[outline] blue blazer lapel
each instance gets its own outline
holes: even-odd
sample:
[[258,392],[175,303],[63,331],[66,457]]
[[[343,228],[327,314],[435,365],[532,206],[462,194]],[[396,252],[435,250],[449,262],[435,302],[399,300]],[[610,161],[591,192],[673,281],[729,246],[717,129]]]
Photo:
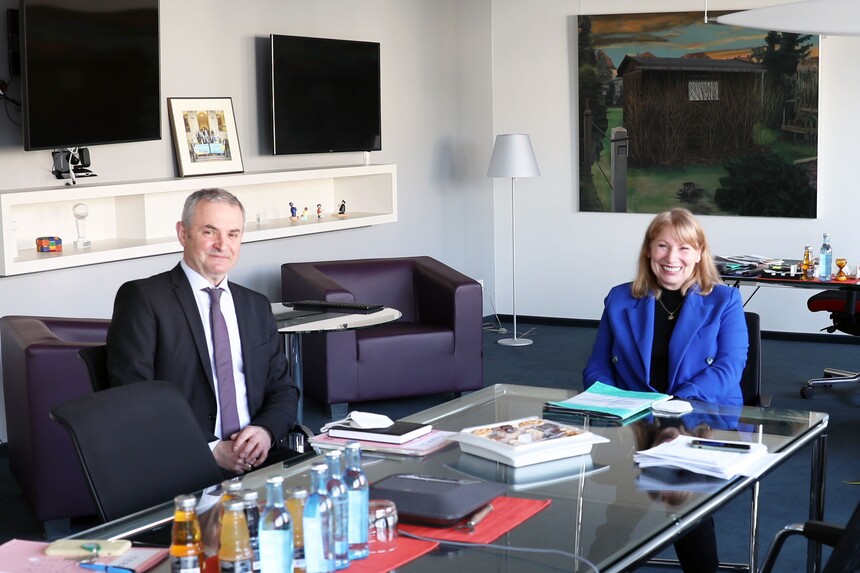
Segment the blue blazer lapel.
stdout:
[[636,299],[633,306],[624,310],[630,330],[631,338],[640,359],[640,364],[644,379],[650,379],[650,366],[653,343],[654,319],[654,306],[655,302],[652,296]]

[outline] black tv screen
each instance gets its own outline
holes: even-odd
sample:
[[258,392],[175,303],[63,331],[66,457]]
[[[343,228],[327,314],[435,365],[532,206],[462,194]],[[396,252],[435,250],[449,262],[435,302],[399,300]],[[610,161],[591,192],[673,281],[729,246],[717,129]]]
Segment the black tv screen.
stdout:
[[275,155],[381,150],[380,43],[279,35],[271,35],[271,55],[274,150]]
[[21,0],[19,17],[21,30],[24,129],[24,143],[27,150],[68,148],[89,145],[161,139],[161,114],[159,70],[159,0]]

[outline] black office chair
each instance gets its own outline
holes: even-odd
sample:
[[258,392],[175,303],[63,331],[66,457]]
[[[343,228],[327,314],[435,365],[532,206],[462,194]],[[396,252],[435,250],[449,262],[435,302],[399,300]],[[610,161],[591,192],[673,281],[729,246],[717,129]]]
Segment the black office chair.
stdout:
[[220,482],[225,476],[215,462],[204,435],[197,424],[189,405],[176,386],[169,382],[152,381],[111,388],[62,403],[52,409],[52,417],[65,426],[71,435],[102,519],[109,521],[164,502],[182,493],[190,493]]
[[[823,329],[831,333],[839,331],[855,336],[860,336],[860,302],[857,297],[860,285],[845,285],[837,290],[826,290],[810,297],[807,302],[808,309],[813,312],[829,312],[833,324]],[[812,399],[816,387],[829,387],[837,384],[856,383],[860,382],[860,372],[851,371],[834,368],[825,368],[823,377],[808,380],[800,391],[802,398]]]
[[110,387],[109,378],[107,367],[107,354],[106,345],[101,345],[89,346],[79,349],[78,354],[84,362],[87,368],[93,388],[93,391],[98,392],[106,389]]
[[740,383],[745,406],[769,406],[770,398],[762,394],[761,357],[761,340],[760,317],[757,313],[744,312],[748,332],[749,342],[747,361],[741,377]]
[[759,573],[770,573],[773,569],[781,549],[787,539],[794,535],[801,535],[808,540],[832,547],[834,548],[823,568],[821,573],[855,573],[860,571],[860,504],[858,504],[846,525],[840,526],[817,521],[809,521],[802,523],[787,525],[776,534],[766,555]]
[[[745,406],[766,407],[770,406],[770,397],[762,394],[761,357],[761,340],[760,317],[757,313],[745,312],[745,319],[747,327],[749,340],[747,361],[741,376],[740,384]],[[751,487],[749,547],[748,563],[721,563],[719,567],[741,571],[756,571],[756,566],[759,538],[759,497],[760,485],[756,480]],[[648,563],[654,565],[678,565],[678,561],[674,559],[652,558]]]

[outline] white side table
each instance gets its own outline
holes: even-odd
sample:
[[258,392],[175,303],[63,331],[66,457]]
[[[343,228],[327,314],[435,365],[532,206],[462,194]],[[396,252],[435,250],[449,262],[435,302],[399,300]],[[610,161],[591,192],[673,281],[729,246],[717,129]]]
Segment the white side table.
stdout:
[[399,319],[403,315],[399,310],[387,307],[370,314],[356,314],[325,312],[295,317],[290,316],[292,308],[281,303],[272,303],[272,311],[275,316],[279,331],[287,337],[287,357],[289,361],[294,382],[302,393],[298,406],[297,416],[299,424],[303,422],[303,406],[304,396],[302,362],[302,347],[301,342],[302,334],[316,332],[333,332],[351,330],[379,325]]

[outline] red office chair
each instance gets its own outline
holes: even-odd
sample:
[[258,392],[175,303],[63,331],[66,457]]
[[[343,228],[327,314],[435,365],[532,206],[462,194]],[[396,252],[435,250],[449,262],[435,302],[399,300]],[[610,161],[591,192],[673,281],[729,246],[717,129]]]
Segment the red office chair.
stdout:
[[[846,285],[836,290],[827,290],[810,297],[807,303],[808,309],[813,312],[829,312],[833,324],[823,329],[831,333],[838,330],[855,336],[860,336],[860,302],[857,297],[860,286],[856,285]],[[829,387],[835,384],[855,383],[860,382],[860,372],[849,371],[833,368],[825,368],[823,377],[808,380],[800,391],[802,397],[808,399],[812,398],[816,387]]]

